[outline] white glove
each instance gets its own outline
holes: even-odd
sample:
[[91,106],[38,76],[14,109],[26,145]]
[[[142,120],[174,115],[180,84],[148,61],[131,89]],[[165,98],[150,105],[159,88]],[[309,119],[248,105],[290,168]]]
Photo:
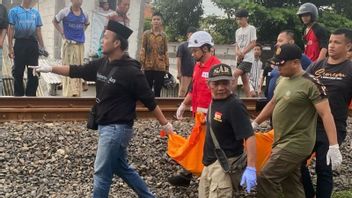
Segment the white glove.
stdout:
[[331,161],[332,169],[333,170],[335,170],[341,165],[342,161],[342,157],[341,153],[339,149],[339,145],[337,144],[333,145],[330,145],[326,157],[327,165],[331,165],[330,164]]
[[168,134],[173,133],[174,129],[173,130],[173,126],[170,122],[166,123],[168,124],[162,125],[162,130],[166,132]]
[[45,73],[52,72],[52,67],[50,66],[45,65],[41,66],[29,66],[27,67],[33,69],[34,72],[40,72]]
[[184,103],[180,103],[182,104],[178,107],[176,114],[176,118],[179,119],[183,119],[183,114],[185,111],[187,107]]
[[253,131],[257,131],[259,127],[259,124],[257,122],[253,121],[251,124],[253,129]]

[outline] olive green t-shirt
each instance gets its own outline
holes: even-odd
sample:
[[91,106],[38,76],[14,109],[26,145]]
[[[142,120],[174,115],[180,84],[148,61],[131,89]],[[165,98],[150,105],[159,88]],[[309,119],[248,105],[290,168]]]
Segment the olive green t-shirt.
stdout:
[[307,73],[303,72],[293,77],[281,77],[278,79],[277,86],[274,93],[274,99],[276,104],[273,113],[273,127],[275,131],[273,148],[276,146],[285,150],[291,152],[301,155],[310,155],[315,144],[316,136],[317,113],[314,105],[326,99],[325,87],[315,78]]

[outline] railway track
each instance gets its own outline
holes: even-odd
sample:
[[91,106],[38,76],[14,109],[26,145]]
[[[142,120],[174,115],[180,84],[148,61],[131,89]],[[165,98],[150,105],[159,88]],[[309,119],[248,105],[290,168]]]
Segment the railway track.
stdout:
[[[96,99],[92,97],[80,98],[47,97],[0,97],[0,122],[15,121],[42,121],[46,122],[59,121],[85,121],[91,108]],[[177,108],[184,98],[157,98],[157,103],[168,118],[172,118],[176,113]],[[256,114],[255,110],[257,101],[260,98],[242,98],[248,110],[252,115]],[[137,103],[137,118],[148,118],[153,116],[141,103]],[[192,114],[188,111],[185,116],[189,116]]]

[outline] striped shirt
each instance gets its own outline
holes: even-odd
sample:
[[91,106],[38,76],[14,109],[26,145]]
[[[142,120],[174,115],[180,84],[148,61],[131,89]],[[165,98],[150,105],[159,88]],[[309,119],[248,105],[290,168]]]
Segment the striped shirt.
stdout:
[[263,64],[259,58],[258,60],[254,60],[252,66],[250,73],[250,84],[251,90],[256,91],[258,91],[259,83],[260,79],[262,75],[263,68]]

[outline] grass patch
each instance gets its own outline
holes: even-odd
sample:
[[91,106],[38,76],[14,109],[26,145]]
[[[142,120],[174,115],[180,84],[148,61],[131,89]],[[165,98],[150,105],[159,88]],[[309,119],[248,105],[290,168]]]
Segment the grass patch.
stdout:
[[342,191],[333,193],[333,194],[332,198],[352,198],[352,191],[350,190],[346,190],[348,191]]

